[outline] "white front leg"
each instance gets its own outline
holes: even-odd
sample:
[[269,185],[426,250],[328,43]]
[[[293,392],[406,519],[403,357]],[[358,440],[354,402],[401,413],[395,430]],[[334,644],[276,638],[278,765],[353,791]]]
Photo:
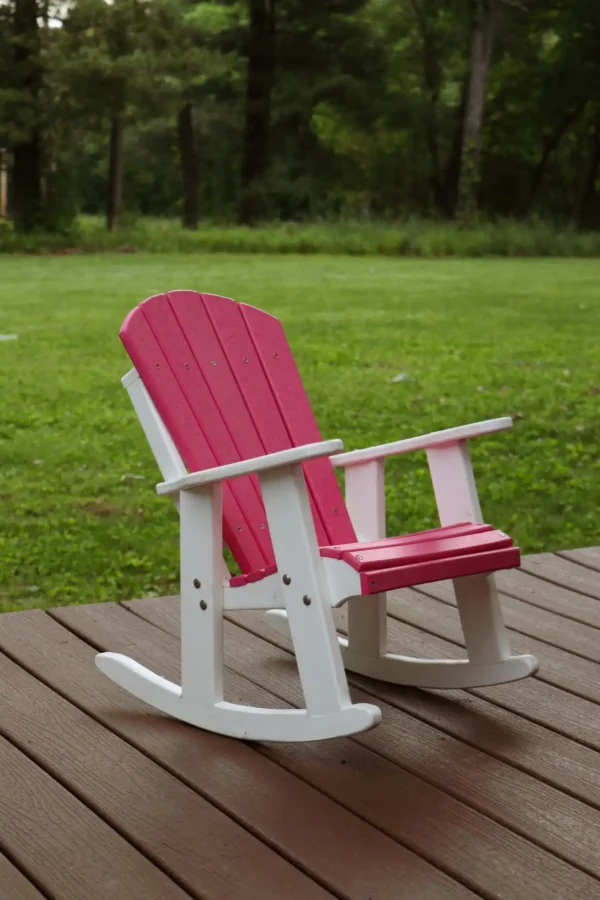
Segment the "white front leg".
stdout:
[[222,487],[218,484],[194,491],[182,491],[180,495],[181,613],[181,682],[183,701],[210,706],[223,700],[223,606],[222,551]]
[[[373,461],[350,467],[345,472],[346,489],[345,496],[348,511],[359,541],[364,542],[386,538],[385,490],[384,479],[384,459],[378,459]],[[351,597],[348,602],[348,644],[351,653],[361,656],[378,657],[385,655],[387,651],[387,603],[385,593],[366,597]]]
[[279,575],[282,581],[283,596],[307,709],[309,715],[326,715],[351,706],[346,676],[334,623],[329,592],[320,556],[313,519],[302,469],[297,465],[260,474],[260,481]]

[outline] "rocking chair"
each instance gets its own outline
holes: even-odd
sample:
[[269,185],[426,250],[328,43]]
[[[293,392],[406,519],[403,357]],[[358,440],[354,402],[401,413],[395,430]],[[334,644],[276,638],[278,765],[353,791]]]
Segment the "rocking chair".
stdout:
[[[511,538],[482,521],[466,439],[511,427],[511,419],[496,419],[344,454],[341,441],[322,439],[280,322],[267,313],[224,297],[187,291],[177,291],[149,298],[126,317],[119,334],[134,366],[123,380],[164,479],[157,493],[172,496],[180,512],[181,636],[181,685],[174,684],[120,653],[99,653],[95,662],[114,682],[155,708],[198,727],[247,740],[304,741],[323,739],[364,731],[380,723],[379,707],[350,700],[345,669],[399,684],[433,688],[464,688],[516,681],[537,671],[537,659],[528,655],[511,655],[492,572],[520,565],[520,555]],[[223,611],[265,609],[271,626],[292,639],[307,708],[301,710],[254,708],[223,700]],[[469,658],[453,660],[414,659],[386,652],[386,591],[452,578]],[[384,461],[387,456],[425,449],[442,526],[430,531],[385,538]],[[348,639],[337,636],[331,608],[348,602]],[[242,574],[231,576],[223,560],[223,541],[234,556]],[[346,471],[346,503],[339,489],[333,465]]]

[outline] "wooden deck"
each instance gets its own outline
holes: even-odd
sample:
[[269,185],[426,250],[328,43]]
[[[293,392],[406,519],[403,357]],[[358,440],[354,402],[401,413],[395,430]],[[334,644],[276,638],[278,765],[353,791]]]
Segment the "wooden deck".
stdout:
[[[479,897],[503,900],[600,899],[600,548],[526,557],[521,570],[499,576],[505,613],[516,649],[538,655],[540,676],[510,685],[469,692],[437,693],[398,688],[358,677],[352,679],[356,699],[376,699],[384,712],[381,726],[361,736],[316,744],[255,746],[204,733],[154,713],[107,681],[92,664],[95,649],[126,651],[169,677],[177,677],[178,611],[175,598],[6,614],[0,617],[0,892],[3,900],[178,900],[189,897],[216,900],[467,900]],[[287,644],[264,625],[262,614],[233,614],[227,626],[228,698],[265,705],[296,705],[300,698],[295,666]],[[455,656],[461,633],[447,588],[439,585],[392,595],[389,605],[393,645],[408,653]]]

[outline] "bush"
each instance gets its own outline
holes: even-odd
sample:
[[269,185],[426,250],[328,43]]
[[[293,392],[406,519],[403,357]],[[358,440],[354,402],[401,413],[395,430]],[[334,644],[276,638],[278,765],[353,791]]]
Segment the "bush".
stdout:
[[256,228],[205,224],[196,231],[184,230],[176,220],[129,218],[120,229],[108,233],[101,218],[83,217],[61,233],[39,233],[18,236],[11,227],[0,229],[0,252],[42,254],[76,251],[88,253],[109,252],[192,253],[247,253],[405,256],[429,258],[452,257],[600,257],[600,232],[580,232],[572,228],[561,229],[544,222],[521,223],[509,220],[469,225],[413,220],[392,224],[345,221],[314,223],[269,223]]

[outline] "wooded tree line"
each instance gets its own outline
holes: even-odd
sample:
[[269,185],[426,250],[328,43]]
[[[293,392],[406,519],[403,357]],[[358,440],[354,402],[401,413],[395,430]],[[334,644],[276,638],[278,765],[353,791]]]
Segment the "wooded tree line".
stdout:
[[0,0],[0,149],[9,173],[9,205],[17,230],[65,228],[79,212],[105,213],[108,229],[132,215],[180,215],[185,226],[194,229],[202,218],[252,224],[264,219],[309,219],[332,216],[387,218],[415,215],[461,218],[482,215],[524,217],[534,214],[591,228],[600,224],[600,204],[596,192],[600,158],[600,6],[593,0],[183,0],[69,0],[54,7],[52,0]]

